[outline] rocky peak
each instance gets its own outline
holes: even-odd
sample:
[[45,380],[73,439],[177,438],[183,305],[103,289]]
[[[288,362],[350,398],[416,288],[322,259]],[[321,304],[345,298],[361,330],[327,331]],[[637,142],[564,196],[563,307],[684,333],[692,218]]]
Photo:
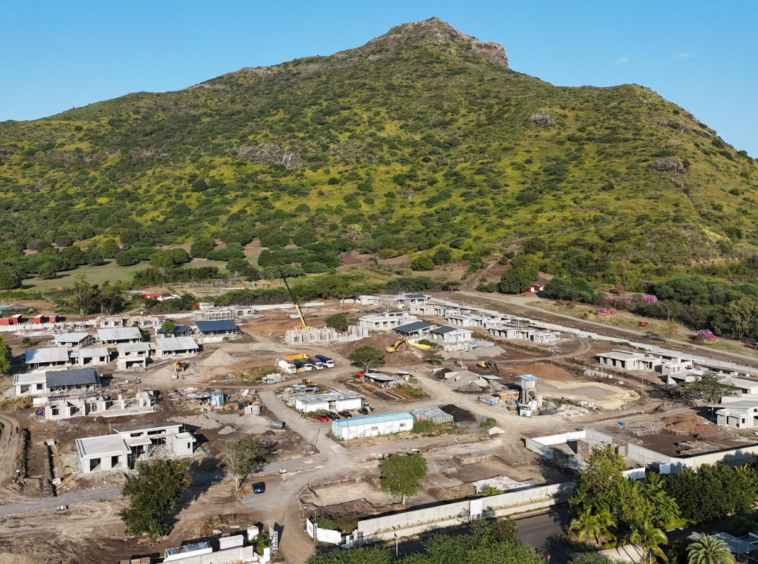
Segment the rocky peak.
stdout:
[[368,42],[362,49],[387,48],[393,50],[401,46],[406,47],[420,47],[426,45],[447,45],[454,44],[468,48],[473,52],[477,53],[503,67],[508,69],[508,58],[504,47],[494,42],[481,41],[459,31],[449,24],[438,18],[434,17],[423,21],[406,23],[393,27],[386,33]]

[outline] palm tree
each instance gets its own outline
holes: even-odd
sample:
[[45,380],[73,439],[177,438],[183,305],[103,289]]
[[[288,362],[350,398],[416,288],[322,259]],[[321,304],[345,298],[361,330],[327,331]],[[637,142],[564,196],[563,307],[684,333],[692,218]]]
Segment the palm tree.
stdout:
[[735,560],[734,556],[724,541],[716,536],[710,535],[706,535],[701,537],[687,547],[688,559],[688,564],[734,564]]
[[609,510],[603,508],[596,516],[597,529],[599,536],[596,540],[599,546],[601,537],[612,537],[611,529],[616,526],[616,524]]
[[666,534],[646,521],[642,526],[635,530],[630,537],[630,541],[642,549],[641,564],[653,563],[653,556],[664,561],[668,560],[665,554],[659,545],[666,544],[668,540]]
[[568,529],[571,532],[575,532],[579,541],[584,542],[589,538],[595,538],[599,535],[597,517],[592,512],[591,508],[585,508],[579,515],[571,520]]

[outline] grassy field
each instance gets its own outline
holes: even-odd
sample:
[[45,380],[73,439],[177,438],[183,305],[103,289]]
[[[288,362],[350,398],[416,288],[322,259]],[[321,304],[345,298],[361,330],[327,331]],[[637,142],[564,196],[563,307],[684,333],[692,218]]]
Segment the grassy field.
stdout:
[[[135,265],[127,267],[118,266],[114,261],[101,266],[86,266],[60,273],[57,278],[50,280],[42,280],[38,278],[29,279],[24,281],[24,288],[46,291],[60,287],[65,288],[73,285],[78,275],[86,275],[88,281],[92,284],[102,284],[107,281],[114,282],[120,280],[126,280],[133,277],[135,273],[151,266],[146,262],[141,262]],[[185,267],[214,266],[224,270],[226,263],[222,261],[202,260],[194,260]]]

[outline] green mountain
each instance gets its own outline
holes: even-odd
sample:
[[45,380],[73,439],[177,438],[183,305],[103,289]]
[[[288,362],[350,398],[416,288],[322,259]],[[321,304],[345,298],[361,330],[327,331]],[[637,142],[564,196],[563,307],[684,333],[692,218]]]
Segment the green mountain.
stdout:
[[24,247],[87,245],[110,237],[127,246],[185,243],[210,235],[229,243],[245,243],[257,236],[266,247],[322,241],[338,252],[354,248],[388,257],[429,251],[440,244],[452,248],[452,259],[464,258],[475,264],[490,252],[521,249],[528,240],[542,253],[543,269],[629,284],[694,269],[694,265],[753,255],[758,245],[758,163],[734,149],[693,115],[642,86],[558,87],[510,69],[504,48],[469,37],[437,19],[401,25],[361,47],[325,57],[307,57],[271,67],[246,68],[176,92],[132,94],[32,122],[0,122],[0,259],[14,260]]

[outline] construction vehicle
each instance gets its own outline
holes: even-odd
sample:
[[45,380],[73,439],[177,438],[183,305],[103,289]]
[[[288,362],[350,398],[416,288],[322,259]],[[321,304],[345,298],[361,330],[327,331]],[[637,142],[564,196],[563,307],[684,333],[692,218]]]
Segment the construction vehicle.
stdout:
[[296,360],[303,360],[308,358],[308,355],[304,353],[297,353],[299,354],[286,355],[283,357],[285,361],[292,362]]
[[173,378],[174,380],[179,379],[181,373],[182,375],[185,368],[185,364],[184,363],[180,361],[176,361],[174,364],[174,369]]
[[494,370],[496,374],[499,374],[499,369],[496,363],[491,361],[482,361],[477,363],[477,366],[481,368],[490,370]]
[[405,345],[405,346],[407,350],[409,346],[409,342],[407,338],[403,338],[395,342],[393,345],[386,348],[386,352],[391,353],[399,352],[398,351],[400,346]]
[[454,366],[459,367],[457,368],[467,369],[467,367],[460,359],[454,362]]
[[312,380],[308,378],[303,378],[302,380],[302,384],[306,385],[310,385],[312,382]]
[[307,325],[301,310],[299,303],[296,298],[289,285],[286,277],[275,253],[272,252],[271,255],[273,257],[283,282],[292,302],[300,322],[301,329],[307,329]]

